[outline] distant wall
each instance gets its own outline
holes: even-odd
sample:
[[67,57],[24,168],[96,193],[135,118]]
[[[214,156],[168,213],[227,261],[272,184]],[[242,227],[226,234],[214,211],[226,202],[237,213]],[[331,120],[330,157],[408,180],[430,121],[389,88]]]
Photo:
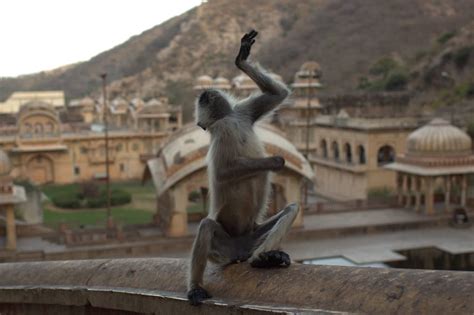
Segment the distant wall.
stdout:
[[206,287],[215,297],[200,308],[189,307],[185,297],[185,280],[187,272],[187,260],[145,258],[141,259],[124,259],[15,263],[0,264],[0,313],[27,311],[37,314],[72,314],[79,311],[100,311],[104,314],[130,312],[164,314],[189,314],[192,310],[199,314],[261,314],[264,310],[325,311],[378,314],[474,314],[474,273],[466,272],[408,270],[326,266],[316,266],[293,264],[289,269],[269,270],[251,269],[248,264],[233,265],[223,270],[212,269],[205,275]]

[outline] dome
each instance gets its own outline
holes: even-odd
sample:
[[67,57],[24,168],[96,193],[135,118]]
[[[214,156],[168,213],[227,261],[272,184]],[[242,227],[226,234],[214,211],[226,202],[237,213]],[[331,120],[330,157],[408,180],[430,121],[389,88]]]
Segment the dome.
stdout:
[[213,85],[215,88],[222,89],[230,89],[231,86],[229,80],[223,77],[219,77],[214,80]]
[[4,151],[0,149],[0,176],[4,176],[8,175],[11,171],[12,167],[10,160],[8,156]]
[[211,77],[207,75],[203,75],[199,77],[198,77],[196,81],[196,85],[203,86],[209,86],[213,85],[213,81],[212,77]]
[[321,70],[320,65],[316,62],[312,61],[308,61],[304,63],[303,64],[300,68],[300,72],[320,72]]
[[407,156],[425,156],[429,157],[434,156],[459,156],[470,155],[472,150],[472,141],[468,134],[446,121],[442,119],[434,119],[429,123],[410,134],[407,140]]
[[232,80],[234,86],[235,86],[239,89],[257,89],[258,87],[252,79],[248,76],[244,74],[241,74],[237,76]]

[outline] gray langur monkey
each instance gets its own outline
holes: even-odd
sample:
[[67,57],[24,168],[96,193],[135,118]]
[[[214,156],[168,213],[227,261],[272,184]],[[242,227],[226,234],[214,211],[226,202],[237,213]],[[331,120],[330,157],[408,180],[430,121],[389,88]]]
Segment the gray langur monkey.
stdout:
[[263,145],[253,130],[253,124],[266,114],[275,109],[289,94],[288,88],[282,83],[274,80],[262,70],[247,61],[252,46],[258,33],[253,30],[242,37],[240,50],[235,61],[236,66],[250,77],[262,92],[240,101],[235,101],[220,90],[210,89],[201,93],[196,102],[196,121],[198,126],[210,132],[211,138],[209,150],[207,155],[210,199],[209,216],[201,221],[193,246],[191,255],[187,297],[192,305],[200,305],[203,300],[211,297],[207,291],[202,287],[205,268],[208,260],[221,266],[237,262],[249,261],[252,267],[262,268],[287,267],[291,263],[289,255],[279,249],[280,243],[289,230],[298,212],[298,205],[290,204],[277,214],[262,222],[267,210],[267,202],[270,191],[269,171],[278,171],[284,167],[285,161],[281,156],[265,157]]

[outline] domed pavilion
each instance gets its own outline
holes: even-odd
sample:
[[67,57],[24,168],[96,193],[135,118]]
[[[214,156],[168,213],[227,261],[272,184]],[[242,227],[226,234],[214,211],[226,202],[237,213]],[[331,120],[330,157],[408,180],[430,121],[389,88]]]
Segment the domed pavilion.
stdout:
[[466,206],[467,184],[468,186],[467,175],[474,173],[474,156],[472,150],[472,140],[466,133],[443,119],[433,119],[430,123],[414,131],[407,139],[407,152],[403,155],[397,157],[395,162],[385,167],[397,172],[398,202],[409,208],[413,207],[416,211],[420,211],[424,208],[424,213],[433,214],[437,210],[448,212],[455,206]]

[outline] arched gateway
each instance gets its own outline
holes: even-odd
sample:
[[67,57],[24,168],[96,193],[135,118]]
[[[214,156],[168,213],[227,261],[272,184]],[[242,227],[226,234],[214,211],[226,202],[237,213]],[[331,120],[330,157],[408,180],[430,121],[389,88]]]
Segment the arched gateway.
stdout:
[[[194,125],[187,125],[178,131],[164,144],[157,157],[148,161],[144,179],[152,178],[155,186],[158,198],[157,215],[160,225],[168,236],[181,236],[187,234],[187,218],[188,196],[191,192],[205,190],[208,186],[206,162],[205,158],[209,147],[210,135]],[[272,187],[279,187],[273,191],[277,195],[271,200],[282,200],[301,203],[304,179],[313,180],[313,172],[308,162],[284,136],[279,130],[271,126],[262,124],[255,127],[255,131],[263,142],[268,155],[281,155],[286,159],[285,169],[277,173],[272,174]],[[303,225],[302,211],[295,221],[295,225]]]

